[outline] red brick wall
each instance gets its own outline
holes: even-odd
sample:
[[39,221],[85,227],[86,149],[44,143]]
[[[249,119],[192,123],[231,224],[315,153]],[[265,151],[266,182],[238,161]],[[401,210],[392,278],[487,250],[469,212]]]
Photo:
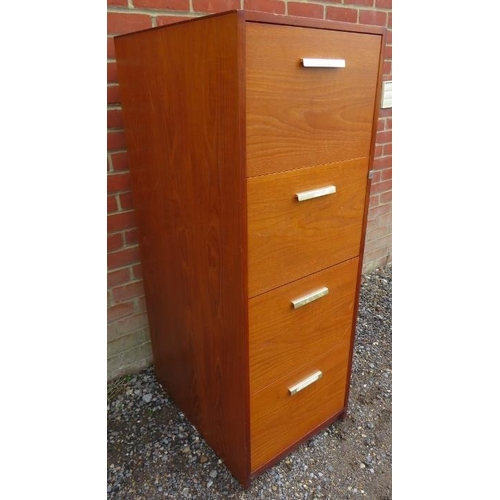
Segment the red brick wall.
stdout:
[[[107,56],[108,60],[107,82],[108,96],[108,270],[108,380],[139,370],[151,364],[152,360],[137,238],[136,225],[131,197],[130,179],[122,119],[113,40],[114,35],[162,25],[183,19],[236,8],[315,18],[384,26],[388,28],[383,80],[392,80],[392,0],[335,0],[306,2],[281,0],[108,0]],[[368,271],[391,261],[392,135],[392,109],[380,110],[371,194],[364,262],[364,270]]]

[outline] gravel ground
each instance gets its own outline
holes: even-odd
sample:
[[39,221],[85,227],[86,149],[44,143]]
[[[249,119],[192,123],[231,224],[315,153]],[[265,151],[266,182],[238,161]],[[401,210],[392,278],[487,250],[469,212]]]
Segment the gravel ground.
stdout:
[[339,499],[364,498],[371,500],[387,500],[392,498],[392,441],[391,426],[392,390],[391,337],[392,303],[392,265],[363,276],[362,282],[348,412],[346,420],[334,423],[254,480],[248,490],[244,491],[195,429],[172,402],[157,381],[152,367],[134,375],[126,376],[108,385],[108,499],[152,500],[157,499]]

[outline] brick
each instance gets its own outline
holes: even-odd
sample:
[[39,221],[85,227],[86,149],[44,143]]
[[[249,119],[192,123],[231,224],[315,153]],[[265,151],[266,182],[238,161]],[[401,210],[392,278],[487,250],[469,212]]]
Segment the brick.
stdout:
[[285,4],[283,1],[273,0],[245,0],[244,5],[245,10],[254,11],[268,12],[278,14],[285,14]]
[[370,194],[369,203],[369,208],[377,206],[380,204],[379,195],[377,194],[374,195]]
[[345,22],[358,23],[358,12],[356,9],[336,7],[327,7],[326,14],[326,19],[340,21]]
[[107,175],[107,184],[108,194],[110,194],[122,191],[131,191],[131,179],[129,171],[124,173],[111,173]]
[[392,130],[392,117],[387,119],[386,120],[386,130]]
[[140,313],[125,317],[109,325],[108,331],[108,335],[112,337],[129,333],[147,327],[148,325],[147,315],[144,313]]
[[[107,381],[110,383],[124,375],[134,374],[139,372],[143,370],[148,367],[153,365],[153,359],[152,354],[138,361],[132,363],[128,363],[126,366],[122,364],[122,356],[118,355],[108,359]],[[115,359],[119,358],[119,365],[118,369],[112,369],[110,368],[116,365]]]
[[120,201],[120,203],[122,210],[133,210],[134,208],[133,203],[132,194],[129,190],[129,192],[122,193],[119,195]]
[[371,243],[367,243],[365,246],[365,251],[366,253],[369,257],[371,261],[378,261],[389,253],[389,245],[387,244],[383,245],[379,248],[375,248],[375,245]]
[[125,135],[123,131],[109,131],[107,135],[107,147],[108,151],[119,150],[125,149],[126,145],[125,139]]
[[381,205],[377,207],[370,208],[368,215],[368,219],[371,220],[378,218],[380,216],[385,215],[391,212],[391,207],[390,203],[385,205]]
[[116,212],[118,209],[118,205],[117,200],[115,195],[111,195],[107,197],[107,212],[109,213]]
[[133,363],[129,364],[131,370],[140,371],[149,366],[153,365],[153,359],[152,350],[150,354],[140,360]]
[[385,118],[388,117],[392,117],[392,108],[381,108],[379,111],[379,117]]
[[375,7],[385,9],[392,9],[392,0],[375,0]]
[[367,232],[374,229],[378,226],[376,222],[376,221],[371,220],[373,221],[367,221],[366,230]]
[[376,143],[379,144],[391,143],[392,141],[392,131],[385,131],[383,132],[377,132]]
[[391,236],[386,235],[386,236],[372,240],[367,242],[365,247],[365,251],[369,253],[381,249],[387,249],[389,245],[390,237]]
[[114,40],[113,37],[108,37],[107,40],[107,58],[110,59],[114,59],[116,55],[115,50]]
[[[384,131],[385,129],[385,119],[380,117],[379,117],[377,125],[377,131]],[[382,111],[381,109],[380,111]]]
[[128,0],[107,0],[107,5],[110,6],[128,6]]
[[384,60],[392,60],[392,45],[386,45],[384,49],[384,56],[383,54]]
[[157,26],[160,26],[167,25],[185,20],[190,19],[193,17],[173,16],[156,16],[156,20]]
[[107,238],[107,251],[110,252],[116,251],[122,248],[123,246],[123,238],[122,233],[114,233],[116,234],[108,235]]
[[113,169],[115,172],[122,171],[129,171],[129,163],[128,154],[125,150],[124,152],[113,153],[110,155]]
[[[142,265],[140,264],[138,264],[132,267],[132,275],[134,279],[141,279],[143,278],[142,269]],[[146,310],[145,307],[143,308],[139,310]]]
[[[107,283],[108,289],[110,289],[117,286],[122,285],[129,282],[131,273],[129,268],[125,268],[119,270],[108,272],[107,277]],[[136,267],[138,266],[133,266]]]
[[240,0],[192,0],[193,10],[196,12],[216,12],[228,10],[239,9],[240,5]]
[[381,172],[379,171],[374,171],[373,173],[372,180],[372,184],[379,182],[380,182],[381,176]]
[[167,10],[182,11],[189,11],[189,0],[133,0],[134,8],[146,8]]
[[359,10],[359,23],[361,24],[382,26],[386,26],[387,22],[387,13],[382,11],[368,10]]
[[[377,218],[376,222],[378,226],[391,225],[392,223],[392,213],[387,213]],[[392,206],[389,204],[385,205],[388,206]]]
[[134,304],[131,302],[124,303],[118,304],[107,309],[107,322],[110,323],[114,322],[131,314],[134,312]]
[[392,157],[379,157],[374,160],[373,164],[373,168],[376,170],[381,170],[385,168],[393,166],[392,165]]
[[107,65],[107,83],[118,83],[117,66],[116,62],[108,62]]
[[387,26],[388,28],[392,28],[392,12],[389,12],[388,15],[388,19]]
[[[109,324],[108,327],[107,341],[108,345],[108,358],[114,355],[120,355],[118,354],[143,343],[150,341],[149,329],[147,326],[129,331],[122,332],[116,331],[116,324]],[[121,344],[121,347],[117,349],[110,349],[109,346],[111,343]],[[126,338],[131,336],[135,338],[135,342],[131,339]],[[132,342],[135,345],[131,345]]]
[[113,297],[115,303],[123,302],[139,297],[144,296],[144,286],[142,281],[139,281],[117,287],[112,289]]
[[378,268],[379,267],[384,267],[385,265],[385,261],[387,257],[385,253],[381,258],[368,260],[368,256],[365,255],[364,260],[366,263],[363,268],[363,273],[369,273]]
[[380,194],[380,193],[388,191],[392,189],[392,180],[389,180],[385,181],[374,184],[371,185],[371,191],[370,189],[371,194]]
[[390,61],[384,61],[383,66],[383,75],[384,79],[389,80],[391,80],[392,76],[392,62]]
[[123,358],[121,354],[112,357],[108,357],[107,362],[107,379],[109,383],[127,374],[127,367],[123,363]]
[[112,128],[123,129],[122,109],[111,109],[107,111],[107,126],[108,128]]
[[120,104],[121,102],[120,90],[118,85],[108,85],[107,90],[107,103],[110,104]]
[[367,230],[367,241],[371,241],[380,238],[387,236],[390,234],[389,228],[386,226],[382,227],[374,227],[373,229]]
[[316,18],[323,19],[324,15],[324,6],[316,4],[305,3],[299,2],[288,2],[287,9],[288,15],[295,16],[303,17]]
[[344,0],[344,4],[347,5],[357,5],[369,7],[373,7],[374,0]]
[[133,229],[125,232],[125,241],[127,246],[137,245],[139,243],[138,230],[135,228]]
[[376,251],[369,254],[365,254],[364,261],[368,264],[363,268],[367,270],[363,272],[368,272],[377,268],[386,267],[387,263],[391,261],[390,250],[389,248],[385,249],[381,249]]
[[388,29],[387,31],[386,29],[386,41],[385,39],[386,44],[391,44],[392,46],[392,30]]
[[119,13],[107,12],[107,33],[115,35],[128,33],[146,29],[152,27],[151,19],[149,15],[132,13]]
[[392,167],[381,171],[381,181],[392,179]]
[[150,356],[152,351],[150,341],[141,345],[128,350],[122,353],[124,363],[129,363],[136,362],[137,360],[145,358],[146,356]]
[[148,311],[147,310],[147,306],[146,299],[145,297],[140,297],[137,301],[137,306],[136,310],[139,312],[145,311],[144,312]]
[[112,340],[108,340],[107,347],[107,353],[108,357],[112,356],[145,343],[148,340],[146,335],[143,330],[141,330],[116,338]]
[[122,231],[126,229],[130,229],[137,226],[136,221],[135,212],[130,211],[128,212],[120,212],[107,216],[108,221],[107,224],[108,230],[108,234],[111,234],[115,232]]
[[383,146],[381,145],[376,145],[374,149],[374,158],[376,158],[382,156],[383,152]]
[[392,190],[380,194],[380,200],[381,204],[391,203],[392,201]]
[[384,267],[388,265],[388,264],[392,262],[391,247],[389,247],[388,250],[388,254],[376,261],[375,261],[378,267]]
[[385,144],[383,147],[383,155],[386,156],[391,156],[392,154],[392,143],[390,144]]
[[107,254],[107,266],[108,270],[111,270],[127,266],[138,263],[140,260],[139,248],[136,246],[134,247],[130,247],[120,250],[116,252],[112,252]]

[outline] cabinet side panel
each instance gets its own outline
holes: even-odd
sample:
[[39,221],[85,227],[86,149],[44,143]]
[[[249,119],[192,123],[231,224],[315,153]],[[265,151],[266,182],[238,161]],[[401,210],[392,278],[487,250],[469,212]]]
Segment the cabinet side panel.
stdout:
[[[357,323],[363,265],[363,260],[366,235],[367,221],[370,201],[371,177],[369,177],[366,187],[364,206],[362,233],[359,254],[360,258],[359,262],[355,304],[354,309],[351,340],[347,386],[345,397],[345,407],[348,408],[351,375],[352,373],[352,364]],[[379,114],[384,61],[383,50],[384,52],[386,31],[384,29],[381,34],[376,37],[378,41],[378,68],[376,88],[377,90],[375,95],[372,121],[370,151],[369,162],[369,168],[373,169],[377,131],[377,127]]]
[[235,13],[118,37],[115,41],[124,120],[132,179],[134,207],[138,215],[141,255],[155,366],[158,378],[179,407],[195,425],[212,448],[224,461],[238,480],[246,483],[249,473],[249,414],[246,257],[246,196],[244,168],[243,83],[243,18]]

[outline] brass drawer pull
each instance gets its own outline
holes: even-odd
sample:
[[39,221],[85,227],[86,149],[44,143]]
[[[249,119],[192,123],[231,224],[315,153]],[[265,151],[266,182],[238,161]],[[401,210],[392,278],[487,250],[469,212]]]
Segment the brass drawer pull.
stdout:
[[296,193],[297,200],[300,202],[303,201],[328,195],[336,193],[336,186],[330,185],[324,187],[312,190]]
[[302,61],[303,67],[312,67],[335,68],[342,68],[346,67],[345,59],[332,59],[310,58],[304,58],[300,60]]
[[327,287],[323,287],[318,290],[307,295],[301,297],[295,300],[292,300],[291,302],[294,309],[297,309],[326,295],[329,293],[329,289]]
[[318,370],[318,371],[313,374],[295,385],[289,388],[289,394],[292,396],[299,392],[308,386],[319,380],[323,376],[322,372]]

